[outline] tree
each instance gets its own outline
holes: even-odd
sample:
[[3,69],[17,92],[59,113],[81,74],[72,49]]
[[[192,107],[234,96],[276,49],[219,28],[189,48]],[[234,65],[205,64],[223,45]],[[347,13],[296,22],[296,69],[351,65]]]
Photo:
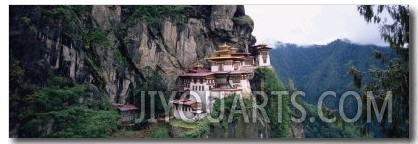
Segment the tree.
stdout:
[[48,83],[46,87],[38,88],[34,90],[33,95],[26,96],[24,100],[18,101],[24,104],[12,105],[11,109],[17,112],[18,123],[22,125],[18,129],[18,137],[31,138],[39,137],[70,138],[85,138],[108,137],[119,128],[119,116],[115,110],[110,109],[110,103],[106,98],[96,99],[89,101],[87,95],[87,86],[75,83],[63,77],[54,76]]
[[[267,115],[270,121],[271,137],[274,138],[282,138],[292,136],[289,134],[290,124],[290,95],[282,95],[281,100],[282,103],[280,105],[278,99],[281,98],[277,95],[270,93],[273,91],[284,91],[285,88],[282,82],[281,82],[274,69],[268,68],[258,68],[254,70],[254,76],[251,81],[252,85],[252,91],[263,91],[267,94],[267,98],[268,102],[266,107]],[[278,115],[282,116],[281,122],[279,122]],[[281,112],[278,110],[281,109]]]
[[[391,90],[393,95],[392,100],[393,105],[392,122],[389,122],[388,119],[384,119],[380,124],[376,124],[379,128],[387,137],[409,137],[409,66],[408,68],[409,60],[409,6],[399,5],[380,5],[376,6],[368,5],[357,6],[359,12],[367,22],[372,22],[380,25],[380,34],[382,39],[390,45],[390,48],[396,52],[397,56],[395,56],[375,51],[375,58],[380,60],[387,68],[385,70],[373,68],[366,72],[358,71],[354,65],[350,64],[350,69],[348,73],[353,77],[354,86],[361,89],[361,94],[363,106],[366,106],[367,102],[367,91],[373,91],[376,102],[379,108],[381,108],[384,102],[385,98],[387,98],[386,92]],[[367,124],[366,119],[367,121],[366,115],[363,115],[361,132],[364,134],[371,129],[369,128],[374,126],[375,124]],[[363,80],[363,76],[370,75],[371,79],[367,82]],[[387,11],[388,16],[384,15]],[[363,109],[364,113],[367,109]]]

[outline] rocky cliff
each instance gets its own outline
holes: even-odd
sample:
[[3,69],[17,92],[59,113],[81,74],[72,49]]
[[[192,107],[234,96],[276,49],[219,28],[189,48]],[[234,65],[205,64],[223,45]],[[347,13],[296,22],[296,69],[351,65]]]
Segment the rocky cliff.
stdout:
[[150,79],[149,74],[143,72],[145,68],[151,68],[155,73],[159,73],[165,80],[161,83],[169,90],[176,89],[176,81],[179,75],[189,68],[197,61],[213,53],[219,46],[225,42],[242,50],[248,50],[249,46],[255,43],[255,37],[251,35],[253,28],[253,21],[245,15],[244,6],[119,6],[97,5],[95,6],[10,6],[9,54],[10,65],[15,64],[23,69],[24,73],[17,78],[11,78],[10,87],[10,95],[21,95],[21,87],[43,87],[52,76],[61,76],[78,83],[88,84],[90,95],[95,98],[107,98],[112,102],[125,103],[132,94],[133,89]]

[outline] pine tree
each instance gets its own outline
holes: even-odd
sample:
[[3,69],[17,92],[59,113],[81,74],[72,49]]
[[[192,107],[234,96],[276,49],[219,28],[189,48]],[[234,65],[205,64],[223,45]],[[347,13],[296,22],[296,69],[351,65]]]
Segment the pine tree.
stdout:
[[[392,91],[392,122],[389,122],[388,118],[384,117],[382,121],[379,125],[379,129],[388,137],[409,137],[409,54],[409,5],[380,5],[376,6],[368,5],[363,5],[358,7],[358,10],[367,22],[379,24],[380,26],[380,34],[382,39],[389,44],[391,48],[395,51],[398,56],[395,56],[375,51],[375,58],[380,60],[388,68],[385,70],[373,68],[366,72],[358,71],[354,65],[350,64],[350,69],[348,73],[353,77],[353,85],[361,89],[363,107],[367,106],[367,91],[372,91],[375,100],[379,108],[381,108],[386,98],[388,98],[386,94],[388,91]],[[364,134],[368,132],[366,109],[363,108],[362,126],[361,131]],[[371,79],[367,82],[362,79],[366,75],[370,75]],[[375,114],[371,117],[375,120]],[[386,11],[389,16],[385,16]],[[373,108],[371,113],[374,114]],[[372,127],[375,124],[371,124]]]

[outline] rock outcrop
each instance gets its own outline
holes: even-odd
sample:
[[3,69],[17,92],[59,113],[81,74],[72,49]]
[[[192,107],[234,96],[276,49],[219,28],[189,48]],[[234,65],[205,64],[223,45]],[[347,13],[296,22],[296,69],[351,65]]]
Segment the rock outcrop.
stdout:
[[[106,97],[112,102],[125,103],[132,94],[134,88],[149,79],[143,72],[144,68],[149,67],[163,77],[168,90],[175,89],[177,77],[196,62],[213,53],[219,46],[225,42],[242,50],[248,50],[249,45],[255,44],[255,38],[251,34],[253,27],[252,23],[243,23],[241,19],[246,16],[243,6],[192,6],[184,10],[180,20],[174,20],[174,18],[161,16],[161,20],[155,25],[151,25],[148,17],[140,14],[134,17],[136,6],[117,6],[98,5],[94,6],[10,6],[10,41],[10,59],[19,61],[25,72],[22,83],[35,87],[42,87],[53,76],[62,76],[79,83],[89,84],[89,90],[92,97],[101,98]],[[18,86],[10,86],[11,95],[18,95]]]

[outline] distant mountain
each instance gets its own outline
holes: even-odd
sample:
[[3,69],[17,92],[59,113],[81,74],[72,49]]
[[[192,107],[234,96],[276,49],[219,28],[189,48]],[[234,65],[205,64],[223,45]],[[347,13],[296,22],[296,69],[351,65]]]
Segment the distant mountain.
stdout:
[[[271,62],[282,81],[286,84],[288,79],[292,79],[298,89],[304,91],[306,94],[303,99],[309,103],[316,104],[320,95],[324,92],[329,90],[337,92],[337,98],[328,97],[328,99],[325,99],[325,103],[328,107],[337,108],[339,99],[344,92],[351,90],[357,90],[350,86],[352,79],[347,73],[349,68],[347,64],[351,61],[360,71],[366,71],[372,67],[385,68],[378,60],[374,59],[374,49],[384,53],[395,53],[389,48],[381,47],[373,45],[360,45],[349,42],[351,41],[338,39],[326,45],[298,46],[294,44],[281,43],[279,42],[271,52]],[[355,105],[351,106],[352,107],[358,107]]]

